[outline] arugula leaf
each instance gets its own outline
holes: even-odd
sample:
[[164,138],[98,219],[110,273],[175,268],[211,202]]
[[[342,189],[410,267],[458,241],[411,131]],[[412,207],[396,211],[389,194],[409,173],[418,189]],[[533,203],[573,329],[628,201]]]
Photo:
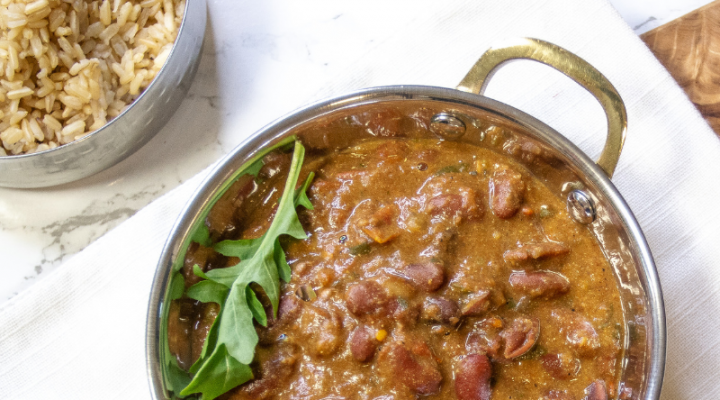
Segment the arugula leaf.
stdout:
[[257,162],[252,164],[245,170],[245,174],[248,174],[257,177],[257,176],[263,165],[263,163],[261,162]]
[[353,246],[349,248],[349,253],[354,256],[369,254],[371,250],[371,247],[369,243],[365,242],[360,244]]
[[[282,257],[277,256],[278,238],[282,235],[288,235],[300,240],[307,237],[300,223],[295,207],[294,191],[304,156],[304,147],[297,142],[294,152],[289,174],[276,213],[270,226],[263,236],[258,239],[260,243],[252,257],[241,261],[235,268],[239,273],[230,288],[220,323],[218,342],[226,343],[228,353],[242,363],[248,364],[252,361],[258,338],[252,323],[253,316],[248,305],[246,287],[252,282],[260,285],[273,306],[273,314],[276,315],[279,303],[279,287],[280,269],[285,278],[289,278],[289,267]],[[227,283],[227,276],[220,269],[207,272],[208,277],[214,280],[219,274]]]
[[191,380],[187,373],[180,368],[176,363],[171,363],[168,368],[170,373],[165,377],[170,383],[174,388],[182,388],[187,387]]
[[194,233],[191,239],[192,242],[195,242],[203,246],[207,247],[211,246],[212,242],[210,238],[209,228],[203,223]]
[[202,270],[199,266],[198,264],[194,264],[193,267],[193,274],[203,279],[208,279],[207,275]]
[[187,290],[186,295],[190,298],[206,303],[211,303],[209,302],[217,303],[222,306],[223,305],[228,292],[227,287],[211,280],[203,280],[194,285]]
[[182,296],[184,289],[184,276],[180,273],[175,273],[172,279],[172,281],[168,290],[170,300],[178,299]]
[[[225,256],[232,257],[237,257],[243,260],[252,258],[265,237],[267,233],[260,238],[256,239],[224,240],[213,246],[214,250]],[[229,287],[240,274],[241,267],[238,265],[228,268],[213,271],[213,279],[222,284]],[[312,211],[313,207],[306,193],[314,177],[314,173],[311,172],[302,186],[295,191],[294,200],[295,207],[300,205]],[[276,262],[280,267],[280,276],[285,282],[289,282],[290,270],[289,266],[286,262],[284,252],[278,242],[275,251],[275,258]],[[205,275],[197,275],[207,279]]]
[[314,208],[312,204],[307,196],[307,191],[314,178],[314,172],[310,172],[304,183],[302,187],[296,190],[295,195],[295,203],[294,201],[296,207],[300,205],[304,207],[309,210],[313,210]]
[[253,378],[252,371],[249,366],[240,363],[228,354],[224,344],[219,344],[213,353],[202,365],[189,385],[180,392],[180,396],[186,396],[195,393],[203,393],[203,399],[210,400]]
[[[291,277],[291,270],[286,258],[284,251],[278,240],[275,244],[273,251],[273,257],[274,261],[278,268],[279,278],[285,282],[289,282]],[[274,308],[274,314],[277,315],[277,308]]]
[[220,242],[213,246],[214,250],[225,256],[232,257],[237,257],[242,260],[253,257],[260,243],[257,239],[247,239],[245,240],[227,240]]
[[[237,257],[243,260],[249,259],[253,257],[266,235],[264,235],[258,239],[244,240],[227,240],[217,243],[213,248],[218,252],[229,257]],[[236,280],[245,266],[242,262],[232,267],[213,270],[210,278],[201,272],[203,275],[195,274],[206,279],[211,279],[229,288]],[[288,283],[290,279],[290,268],[286,261],[284,252],[278,242],[275,246],[273,254],[275,262],[278,266],[280,279]],[[308,183],[314,175],[311,174],[308,178]],[[303,200],[299,199],[298,204]]]
[[175,356],[171,354],[168,343],[167,320],[171,301],[181,297],[184,289],[184,283],[182,275],[177,273],[183,266],[185,256],[190,245],[194,241],[207,247],[211,246],[208,229],[204,222],[208,214],[214,205],[227,190],[239,179],[245,175],[257,176],[263,165],[262,159],[268,153],[278,148],[283,149],[293,146],[298,139],[294,136],[290,136],[267,148],[261,150],[252,158],[235,171],[215,192],[189,230],[189,234],[181,245],[177,255],[174,259],[170,280],[168,284],[162,306],[161,321],[159,328],[159,354],[164,386],[166,390],[178,393],[187,385],[188,375],[178,365]]
[[436,176],[442,175],[448,173],[457,173],[466,172],[468,168],[468,164],[461,163],[457,165],[452,165],[446,166],[442,168],[435,173]]
[[[291,272],[279,239],[284,234],[299,239],[307,238],[295,208],[299,205],[312,209],[312,205],[305,193],[315,175],[310,174],[302,186],[296,190],[305,151],[300,143],[296,142],[288,177],[273,220],[269,228],[260,238],[249,240],[223,241],[215,245],[214,249],[224,255],[240,258],[240,263],[232,267],[212,270],[204,274],[198,269],[195,273],[206,278],[208,283],[202,286],[194,285],[192,294],[198,297],[211,298],[205,290],[213,287],[223,293],[227,293],[222,304],[221,312],[211,330],[217,325],[217,336],[214,340],[212,355],[201,363],[192,367],[198,371],[191,382],[180,394],[202,393],[203,398],[208,400],[253,378],[248,365],[253,360],[258,339],[252,320],[257,321],[260,325],[267,326],[267,314],[250,284],[258,284],[273,306],[273,315],[277,316],[280,294],[279,290],[280,280],[289,281]],[[214,386],[206,386],[205,381],[214,382]],[[224,391],[217,391],[218,384]],[[240,375],[244,380],[234,378]]]
[[246,290],[249,301],[248,305],[253,316],[255,320],[257,320],[259,324],[267,328],[267,317],[265,313],[264,308],[262,304],[258,299],[255,293],[250,286],[246,286]]

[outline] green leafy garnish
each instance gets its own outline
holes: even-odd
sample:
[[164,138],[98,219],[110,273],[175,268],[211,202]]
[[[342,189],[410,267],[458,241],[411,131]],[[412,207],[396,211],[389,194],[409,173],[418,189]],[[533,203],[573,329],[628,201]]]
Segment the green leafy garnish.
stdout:
[[219,344],[211,356],[203,362],[192,380],[189,384],[180,394],[182,396],[193,393],[202,393],[204,399],[211,400],[241,384],[253,378],[253,375],[250,367],[239,362],[227,353],[225,344]]
[[209,230],[207,226],[203,224],[194,233],[191,240],[203,246],[207,247],[211,246],[212,242],[210,236]]
[[[186,295],[198,301],[220,304],[220,312],[211,327],[198,361],[190,368],[190,372],[195,374],[190,382],[185,384],[174,377],[166,377],[166,384],[177,395],[183,396],[200,393],[204,400],[210,400],[253,378],[249,365],[253,360],[258,337],[252,321],[267,327],[268,319],[265,309],[257,297],[260,292],[272,303],[273,316],[277,316],[280,294],[280,279],[288,283],[291,272],[279,239],[285,235],[298,239],[305,239],[306,235],[297,215],[296,207],[300,205],[309,209],[313,209],[306,193],[314,175],[310,173],[303,185],[296,189],[305,152],[304,147],[296,140],[289,174],[273,220],[269,228],[260,238],[249,240],[227,240],[213,245],[214,250],[226,256],[240,258],[240,263],[232,267],[212,270],[205,273],[196,265],[193,272],[204,280],[187,289]],[[209,236],[205,236],[202,228],[197,228],[191,237],[195,241],[207,243]],[[262,165],[261,160],[246,167],[246,172],[256,175]],[[183,372],[170,360],[168,370],[175,368],[171,373]]]
[[206,303],[214,302],[220,305],[224,304],[224,301],[227,296],[228,290],[225,286],[210,280],[203,280],[189,288],[186,295],[190,298]]
[[317,298],[317,294],[313,288],[308,285],[301,285],[296,292],[297,296],[304,301],[312,301],[316,299]]
[[440,169],[436,172],[435,176],[442,175],[448,173],[459,173],[466,172],[468,169],[468,165],[464,163],[461,163],[457,165],[452,165],[446,166]]
[[349,253],[354,256],[363,255],[370,253],[371,249],[371,247],[369,243],[365,242],[360,244],[353,246],[349,248]]
[[539,212],[540,219],[541,218],[547,218],[552,216],[553,214],[552,210],[546,205],[541,205]]
[[514,299],[510,298],[507,298],[506,303],[507,308],[512,309],[514,309],[517,305],[517,304]]
[[536,344],[529,352],[525,354],[523,358],[526,359],[537,359],[547,354],[547,349],[544,347],[538,344]]
[[249,240],[223,241],[215,246],[216,251],[227,256],[240,258],[240,263],[232,267],[212,270],[203,275],[208,279],[200,282],[189,289],[188,293],[209,298],[206,290],[216,284],[216,290],[228,293],[223,300],[220,314],[216,320],[217,336],[208,346],[214,346],[209,357],[202,360],[190,384],[180,392],[181,396],[202,392],[203,399],[209,400],[253,378],[249,365],[253,360],[258,337],[253,324],[253,320],[267,327],[267,314],[250,283],[258,284],[272,305],[273,315],[277,316],[280,294],[279,287],[281,278],[288,283],[290,276],[290,269],[279,241],[280,236],[287,235],[297,239],[305,239],[306,235],[295,210],[297,205],[313,208],[305,192],[313,177],[312,173],[301,188],[295,191],[304,157],[304,148],[300,143],[296,143],[289,173],[276,213],[269,228],[260,238]]
[[[262,160],[265,155],[274,150],[288,148],[296,142],[296,137],[290,136],[267,148],[262,150],[239,168],[219,187],[190,228],[187,240],[182,243],[174,260],[169,284],[164,297],[159,332],[159,352],[164,388],[177,394],[188,385],[190,378],[187,373],[180,368],[176,358],[169,350],[167,326],[167,320],[171,301],[182,297],[184,289],[184,280],[182,274],[178,272],[182,269],[186,253],[191,243],[195,242],[207,247],[211,245],[208,228],[205,224],[205,219],[213,206],[232,185],[245,175],[256,176],[264,164]],[[204,347],[200,360],[189,371],[196,372],[206,352]],[[209,333],[206,342],[211,342],[212,329],[216,328],[215,324]]]

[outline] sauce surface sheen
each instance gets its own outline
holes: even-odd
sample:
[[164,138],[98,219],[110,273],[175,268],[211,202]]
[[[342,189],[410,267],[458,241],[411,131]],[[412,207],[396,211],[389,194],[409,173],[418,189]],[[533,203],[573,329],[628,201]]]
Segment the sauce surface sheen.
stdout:
[[[365,141],[337,153],[306,158],[301,180],[312,170],[316,175],[308,193],[315,210],[299,211],[308,239],[282,241],[293,272],[291,283],[283,285],[278,318],[267,328],[257,327],[260,341],[253,367],[256,378],[223,396],[230,399],[461,399],[604,399],[617,396],[617,380],[623,332],[622,309],[614,275],[591,231],[570,219],[564,203],[516,161],[481,147],[446,141],[392,138]],[[216,205],[206,221],[213,236],[225,239],[257,238],[268,228],[289,167],[290,155],[276,152],[269,154],[257,180],[240,180]],[[180,298],[171,307],[169,328],[170,348],[185,369],[198,357],[207,331],[217,313],[217,307]],[[186,287],[200,280],[191,273],[195,263],[205,271],[238,263],[194,243],[185,259]]]

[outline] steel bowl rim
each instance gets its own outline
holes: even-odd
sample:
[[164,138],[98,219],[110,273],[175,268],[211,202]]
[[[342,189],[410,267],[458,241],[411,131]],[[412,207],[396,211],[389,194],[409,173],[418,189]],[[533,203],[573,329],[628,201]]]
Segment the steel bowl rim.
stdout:
[[160,310],[176,245],[188,234],[188,230],[209,197],[221,182],[227,178],[227,170],[236,159],[247,159],[270,142],[285,135],[298,125],[332,111],[359,105],[390,100],[407,100],[420,99],[463,104],[487,110],[500,115],[533,131],[546,143],[564,152],[570,162],[577,166],[608,198],[609,204],[620,217],[620,222],[636,250],[642,273],[638,277],[645,288],[648,305],[648,316],[652,319],[647,329],[652,332],[653,342],[648,344],[649,355],[646,399],[659,399],[665,370],[667,336],[664,302],[658,273],[647,241],[632,211],[615,186],[600,167],[573,143],[553,128],[534,117],[509,105],[484,96],[443,87],[414,85],[391,85],[363,89],[336,96],[309,104],[279,118],[250,135],[219,161],[206,176],[190,197],[171,230],[160,257],[152,284],[148,307],[146,329],[146,362],[151,394],[154,399],[161,399],[162,387],[160,373],[157,367],[157,347]]

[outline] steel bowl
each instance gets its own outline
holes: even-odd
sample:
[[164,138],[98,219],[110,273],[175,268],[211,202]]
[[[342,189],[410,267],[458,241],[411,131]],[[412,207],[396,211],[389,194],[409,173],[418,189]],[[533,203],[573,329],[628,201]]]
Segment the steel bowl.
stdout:
[[[420,110],[431,117],[421,130],[423,135],[474,144],[513,156],[534,174],[542,178],[548,188],[567,202],[569,214],[592,231],[614,271],[623,304],[624,326],[623,356],[617,381],[628,399],[659,400],[665,364],[666,330],[663,300],[657,273],[652,256],[642,232],[630,209],[610,180],[622,148],[626,129],[625,108],[616,90],[600,73],[583,60],[554,45],[534,39],[523,39],[488,50],[456,89],[421,86],[387,86],[363,90],[313,104],[275,122],[256,133],[223,159],[196,192],[176,223],[162,253],[152,287],[147,318],[146,359],[152,396],[156,399],[168,399],[161,363],[166,355],[159,343],[164,307],[169,304],[168,289],[171,271],[181,266],[192,236],[216,201],[239,176],[234,172],[268,146],[295,134],[310,149],[330,149],[341,148],[370,135],[365,127],[337,134],[332,121],[352,119],[354,115],[368,111],[379,112],[390,109],[407,114]],[[608,117],[608,140],[597,164],[558,132],[540,121],[512,107],[480,95],[492,74],[504,62],[519,58],[532,59],[557,68],[587,89],[600,101]],[[501,129],[507,140],[501,143],[489,143],[485,133],[490,129]]]
[[183,20],[179,28],[177,37],[167,60],[150,85],[119,115],[101,128],[79,139],[59,147],[38,153],[0,157],[0,187],[33,188],[52,186],[70,182],[95,174],[117,163],[142,147],[163,127],[177,109],[188,91],[199,64],[207,17],[207,10],[205,0],[187,0]]

